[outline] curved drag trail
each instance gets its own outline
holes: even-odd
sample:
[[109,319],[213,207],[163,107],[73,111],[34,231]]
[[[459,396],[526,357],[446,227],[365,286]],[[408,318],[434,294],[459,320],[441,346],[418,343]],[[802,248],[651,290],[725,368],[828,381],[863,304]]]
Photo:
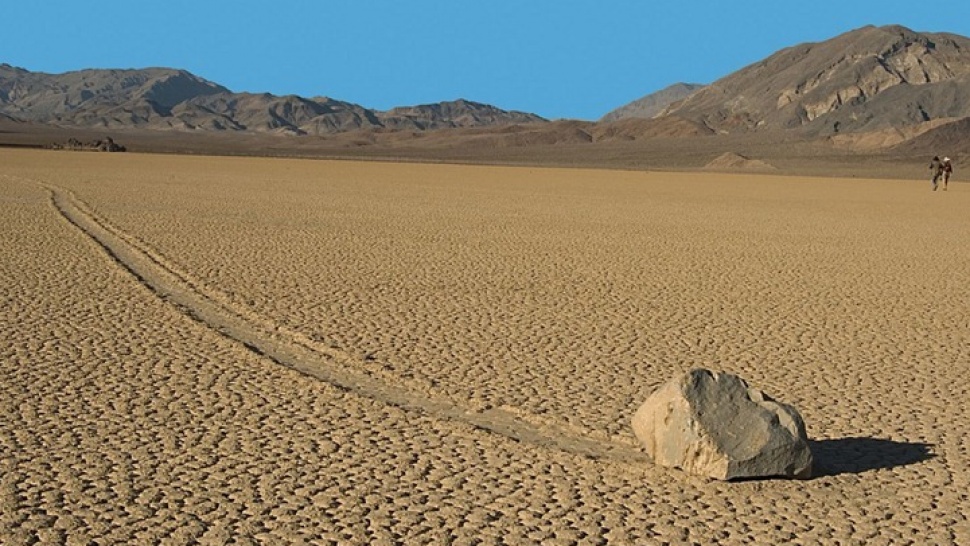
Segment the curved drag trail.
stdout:
[[648,459],[635,445],[604,439],[595,439],[562,425],[544,422],[533,416],[500,408],[468,408],[421,385],[409,384],[369,366],[360,359],[322,344],[231,303],[225,295],[194,278],[141,241],[112,225],[69,191],[51,184],[36,182],[49,191],[52,205],[60,215],[103,248],[117,263],[130,272],[146,287],[196,320],[277,363],[359,395],[407,410],[423,412],[436,417],[463,423],[516,440],[591,458],[619,461],[642,461]]

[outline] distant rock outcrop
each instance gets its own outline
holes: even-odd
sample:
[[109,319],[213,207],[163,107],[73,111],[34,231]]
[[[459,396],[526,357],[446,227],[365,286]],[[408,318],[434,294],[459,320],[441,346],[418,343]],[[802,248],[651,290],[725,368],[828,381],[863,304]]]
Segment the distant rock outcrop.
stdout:
[[772,171],[777,169],[774,166],[762,160],[754,159],[748,157],[734,152],[727,152],[715,158],[705,165],[704,169],[711,170],[730,170],[763,171]]
[[689,473],[721,480],[767,477],[811,478],[813,461],[803,420],[793,407],[777,402],[734,375],[695,369],[663,385],[648,398],[635,414],[632,423],[635,434],[656,463],[663,466],[679,468]]
[[93,141],[83,142],[74,138],[70,138],[65,144],[55,143],[47,147],[50,149],[60,149],[76,151],[120,152],[127,151],[125,146],[118,144],[110,137],[104,137],[106,138]]
[[419,130],[460,127],[473,127],[533,123],[547,121],[537,115],[522,112],[502,110],[492,106],[463,99],[453,101],[407,107],[399,107],[378,114],[378,118],[383,126],[394,129]]
[[599,121],[604,122],[613,122],[623,119],[633,118],[638,119],[649,119],[655,117],[670,105],[685,98],[705,86],[701,84],[676,83],[661,90],[647,95],[621,107],[611,111],[602,117]]

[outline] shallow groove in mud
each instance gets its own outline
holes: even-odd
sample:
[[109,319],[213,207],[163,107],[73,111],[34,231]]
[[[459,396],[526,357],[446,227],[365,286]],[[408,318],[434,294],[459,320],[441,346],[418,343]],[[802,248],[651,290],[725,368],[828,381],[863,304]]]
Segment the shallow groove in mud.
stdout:
[[226,295],[187,274],[141,241],[113,226],[68,191],[49,184],[42,184],[50,193],[51,203],[57,212],[100,246],[119,264],[153,292],[199,322],[224,336],[239,342],[250,350],[274,362],[356,394],[410,411],[419,411],[435,417],[459,422],[518,441],[593,458],[626,461],[643,461],[647,457],[633,445],[605,438],[594,438],[565,426],[540,421],[536,417],[500,408],[468,408],[420,384],[408,383],[381,372],[378,366],[368,366],[352,356],[283,327],[249,310],[233,304]]

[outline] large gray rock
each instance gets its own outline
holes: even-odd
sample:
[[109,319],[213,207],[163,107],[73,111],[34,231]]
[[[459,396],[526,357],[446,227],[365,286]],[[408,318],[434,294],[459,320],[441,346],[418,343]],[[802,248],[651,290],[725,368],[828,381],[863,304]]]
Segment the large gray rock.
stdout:
[[812,457],[803,420],[793,407],[773,400],[735,375],[695,369],[663,385],[648,398],[635,414],[632,423],[635,434],[658,465],[679,468],[689,473],[721,480],[744,478],[773,477],[810,478],[812,470]]

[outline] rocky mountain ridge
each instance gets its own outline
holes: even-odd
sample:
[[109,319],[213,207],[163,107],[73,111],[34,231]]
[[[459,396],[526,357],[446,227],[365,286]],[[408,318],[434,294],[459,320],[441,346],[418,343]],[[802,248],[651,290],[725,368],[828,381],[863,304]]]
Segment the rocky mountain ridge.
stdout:
[[304,98],[295,95],[279,96],[270,94],[238,93],[182,70],[163,68],[120,70],[89,69],[61,74],[43,74],[3,64],[0,68],[0,114],[17,120],[89,128],[129,128],[264,132],[301,135],[319,135],[363,129],[424,130],[453,127],[466,127],[545,122],[543,118],[533,114],[503,110],[496,107],[462,99],[434,104],[397,108],[384,112],[325,97]]
[[867,26],[819,43],[809,43],[787,48],[725,77],[667,107],[659,116],[676,116],[702,124],[719,133],[765,130],[799,130],[810,136],[825,136],[915,125],[939,119],[957,119],[970,116],[970,38],[944,33],[919,33],[901,26]]

